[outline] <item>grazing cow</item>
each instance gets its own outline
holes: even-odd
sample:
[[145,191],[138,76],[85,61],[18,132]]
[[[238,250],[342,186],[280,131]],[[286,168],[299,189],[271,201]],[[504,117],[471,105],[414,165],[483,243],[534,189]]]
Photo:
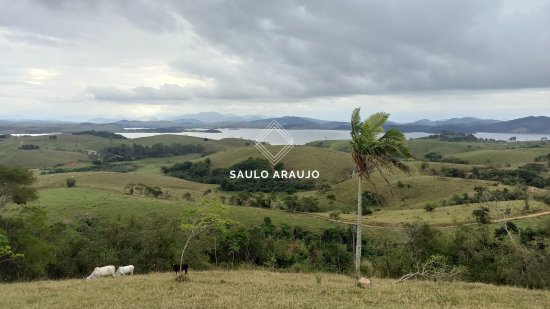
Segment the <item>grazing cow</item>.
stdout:
[[115,273],[115,276],[119,276],[122,275],[126,276],[128,274],[133,275],[134,270],[134,266],[133,265],[129,265],[127,266],[119,266],[119,267]]
[[[172,267],[175,273],[177,274],[180,270],[180,264],[173,264]],[[185,274],[187,274],[189,266],[188,264],[183,264],[182,266],[182,270],[183,270]]]
[[371,285],[371,281],[368,278],[362,277],[358,280],[358,284],[361,286],[366,287],[370,285]]
[[113,276],[114,279],[115,275],[115,266],[110,265],[108,266],[100,267],[96,267],[92,273],[88,278],[87,276],[87,280],[105,276]]

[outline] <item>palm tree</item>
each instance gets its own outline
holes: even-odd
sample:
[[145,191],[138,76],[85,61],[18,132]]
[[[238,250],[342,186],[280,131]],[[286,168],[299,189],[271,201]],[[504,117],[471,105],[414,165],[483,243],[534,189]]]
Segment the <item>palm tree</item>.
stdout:
[[351,141],[352,155],[355,165],[355,171],[358,175],[358,194],[357,223],[356,232],[357,236],[355,252],[355,267],[357,284],[361,276],[360,272],[362,227],[362,207],[363,179],[371,184],[376,191],[376,186],[372,179],[373,173],[378,172],[390,188],[390,184],[388,180],[385,176],[385,172],[395,168],[404,172],[409,172],[409,168],[400,160],[414,157],[406,144],[406,139],[403,133],[397,129],[392,128],[384,133],[383,125],[389,119],[389,114],[385,113],[376,113],[372,115],[365,120],[361,122],[360,112],[360,108],[356,108],[352,113],[351,122]]

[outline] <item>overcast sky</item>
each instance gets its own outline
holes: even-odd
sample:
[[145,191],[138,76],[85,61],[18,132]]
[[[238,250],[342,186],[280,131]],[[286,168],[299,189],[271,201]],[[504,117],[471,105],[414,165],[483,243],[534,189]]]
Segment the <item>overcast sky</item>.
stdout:
[[85,120],[93,118],[158,119],[189,113],[208,111],[246,115],[294,115],[336,120],[347,120],[353,108],[360,105],[365,114],[382,110],[391,113],[393,121],[410,121],[422,118],[439,119],[467,116],[498,119],[511,119],[531,115],[550,115],[550,1],[447,1],[443,0],[351,1],[170,0],[148,1],[134,0],[76,1],[64,0],[22,1],[0,0],[0,118],[22,117],[40,119]]

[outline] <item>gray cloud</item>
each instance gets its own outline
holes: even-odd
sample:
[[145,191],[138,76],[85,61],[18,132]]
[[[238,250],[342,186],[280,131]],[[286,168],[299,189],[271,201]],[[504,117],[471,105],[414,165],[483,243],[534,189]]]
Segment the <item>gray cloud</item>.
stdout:
[[[279,95],[315,96],[397,92],[402,91],[546,87],[550,85],[550,58],[545,51],[550,50],[550,37],[546,34],[550,28],[550,6],[531,6],[525,2],[515,9],[510,2],[460,1],[357,1],[338,2],[334,1],[277,1],[271,2],[244,1],[202,1],[200,6],[194,1],[179,1],[179,13],[191,23],[198,34],[216,46],[221,46],[227,53],[239,55],[244,63],[236,78],[271,86]],[[232,83],[224,75],[218,75],[221,83]],[[288,84],[300,84],[290,88]]]
[[98,100],[117,101],[126,101],[129,103],[146,100],[146,101],[171,100],[186,100],[191,98],[193,94],[193,90],[173,84],[164,84],[157,88],[153,87],[137,87],[132,89],[126,90],[113,87],[89,87],[85,90],[94,96],[94,98]]
[[[220,0],[117,0],[81,1],[59,0],[0,1],[0,45],[5,61],[0,64],[0,95],[14,97],[22,102],[38,102],[69,98],[85,98],[104,106],[108,104],[131,104],[148,105],[142,113],[153,111],[155,106],[186,104],[199,100],[211,102],[215,106],[226,104],[242,110],[253,104],[290,103],[306,105],[321,102],[330,107],[333,102],[345,102],[351,107],[354,96],[399,96],[399,102],[422,102],[423,106],[441,104],[434,94],[447,93],[475,94],[477,102],[481,102],[480,93],[491,99],[491,93],[532,90],[538,102],[544,102],[548,92],[537,93],[536,88],[550,88],[550,3],[546,1],[528,1],[500,0],[495,1],[405,0],[386,1],[360,0],[337,1],[321,0],[292,1]],[[54,71],[33,84],[31,72]],[[16,92],[5,85],[20,84]],[[452,95],[446,97],[447,103],[455,100]]]

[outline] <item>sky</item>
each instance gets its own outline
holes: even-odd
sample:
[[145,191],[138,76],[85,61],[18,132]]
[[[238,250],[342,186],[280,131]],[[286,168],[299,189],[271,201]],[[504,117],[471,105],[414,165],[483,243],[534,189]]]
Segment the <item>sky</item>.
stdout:
[[211,111],[241,115],[283,116],[292,115],[331,120],[347,120],[353,108],[360,107],[365,115],[380,111],[390,112],[392,121],[406,122],[421,119],[443,119],[468,116],[503,120],[535,115],[550,115],[550,1],[395,0],[381,1],[359,0],[264,1],[256,0],[161,0],[157,1],[125,0],[72,1],[68,0],[0,0],[0,119],[20,118],[83,121],[95,118],[122,119],[170,119],[185,114]]

